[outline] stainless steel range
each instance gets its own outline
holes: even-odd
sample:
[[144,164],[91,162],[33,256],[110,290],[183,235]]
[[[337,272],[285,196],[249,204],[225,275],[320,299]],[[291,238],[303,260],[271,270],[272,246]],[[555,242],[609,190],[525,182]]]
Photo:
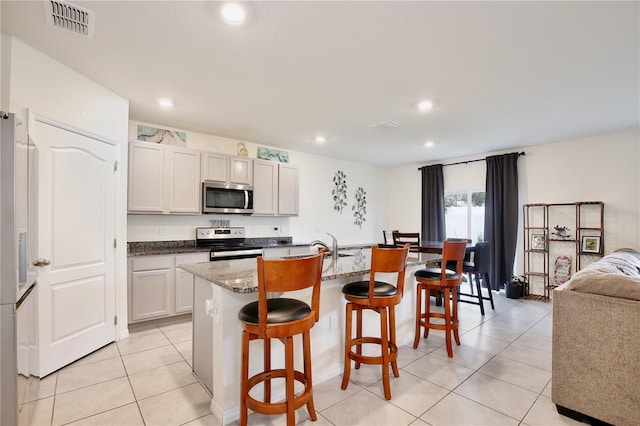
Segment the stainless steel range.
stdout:
[[196,228],[196,247],[210,247],[210,261],[225,260],[247,258],[254,258],[260,256],[262,252],[262,247],[246,243],[245,230],[243,227],[228,227],[222,228],[209,227],[205,228]]

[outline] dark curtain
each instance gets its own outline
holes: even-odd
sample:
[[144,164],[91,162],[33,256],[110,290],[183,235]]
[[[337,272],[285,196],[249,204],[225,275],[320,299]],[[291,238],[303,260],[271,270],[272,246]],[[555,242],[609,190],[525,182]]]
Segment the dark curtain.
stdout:
[[444,191],[443,164],[437,164],[435,165],[422,167],[422,220],[421,239],[424,241],[444,241],[446,237],[445,220]]
[[485,220],[485,240],[489,241],[491,249],[490,258],[491,262],[490,273],[490,280],[492,289],[499,290],[502,284],[511,278],[513,271],[516,250],[518,215],[518,178],[517,165],[518,153],[507,154],[487,157]]

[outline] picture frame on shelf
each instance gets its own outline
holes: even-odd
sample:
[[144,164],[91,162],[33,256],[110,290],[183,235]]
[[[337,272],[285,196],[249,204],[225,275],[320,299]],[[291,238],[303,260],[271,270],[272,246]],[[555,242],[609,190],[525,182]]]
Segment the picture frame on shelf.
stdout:
[[592,254],[601,254],[601,236],[582,236],[581,243],[581,253]]
[[546,239],[544,234],[532,234],[531,237],[531,244],[530,246],[531,250],[538,251],[542,251],[546,250]]

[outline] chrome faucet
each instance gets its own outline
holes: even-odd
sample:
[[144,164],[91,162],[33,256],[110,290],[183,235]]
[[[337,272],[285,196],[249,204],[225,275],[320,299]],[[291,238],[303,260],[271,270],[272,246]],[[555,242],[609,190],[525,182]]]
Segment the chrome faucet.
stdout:
[[319,246],[323,247],[335,260],[338,256],[338,245],[337,240],[332,234],[328,233],[327,234],[332,237],[332,246],[331,248],[324,242],[320,240],[315,240],[310,243],[311,246]]
[[332,254],[334,258],[337,258],[338,256],[338,243],[336,237],[329,233],[327,233],[332,239]]
[[330,254],[332,253],[331,249],[327,244],[320,240],[315,240],[310,243],[311,246],[319,246],[323,247],[326,251],[326,252]]

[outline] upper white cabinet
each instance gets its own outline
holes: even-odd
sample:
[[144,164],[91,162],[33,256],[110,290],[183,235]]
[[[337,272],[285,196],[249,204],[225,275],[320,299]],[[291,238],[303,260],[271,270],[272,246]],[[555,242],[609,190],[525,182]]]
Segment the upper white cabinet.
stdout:
[[299,167],[285,163],[280,163],[279,166],[278,193],[278,215],[299,215]]
[[202,181],[211,181],[226,182],[228,176],[227,172],[229,155],[210,152],[202,152]]
[[253,199],[254,215],[277,215],[278,211],[278,163],[266,160],[254,160],[254,190]]
[[297,166],[265,160],[254,160],[254,215],[298,215],[299,195],[299,170]]
[[135,142],[131,141],[129,147],[128,213],[200,214],[200,193],[201,189],[200,180],[200,152],[178,147],[161,145],[145,142]]
[[239,157],[210,152],[202,152],[202,181],[214,181],[235,184],[253,185],[253,160],[246,157]]
[[146,143],[130,142],[129,145],[128,200],[128,208],[129,212],[139,212],[162,213],[164,208],[164,164],[163,159],[164,150],[162,146],[156,144]]

